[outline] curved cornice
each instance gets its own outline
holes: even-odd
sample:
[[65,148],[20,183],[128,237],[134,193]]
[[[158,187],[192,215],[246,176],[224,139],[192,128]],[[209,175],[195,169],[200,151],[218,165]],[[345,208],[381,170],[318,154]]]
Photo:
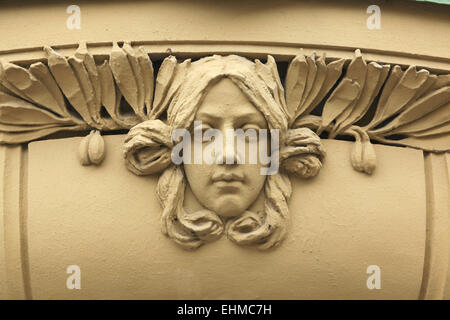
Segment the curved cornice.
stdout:
[[[264,72],[276,75],[278,91],[273,93],[285,108],[292,128],[306,127],[327,138],[350,136],[357,142],[351,156],[354,169],[371,174],[376,166],[371,140],[384,144],[406,146],[432,152],[450,152],[450,76],[445,59],[408,55],[398,56],[375,52],[363,55],[359,49],[350,55],[350,48],[329,49],[313,48],[302,49],[285,45],[271,46],[260,43],[222,43],[211,42],[199,44],[161,43],[134,43],[126,41],[121,43],[88,44],[82,41],[76,49],[72,45],[56,50],[46,46],[35,51],[11,52],[11,54],[27,54],[20,59],[0,59],[0,143],[17,144],[43,138],[56,133],[91,130],[108,131],[129,129],[139,123],[159,116],[177,91],[182,81],[174,81],[175,74],[189,72],[190,59],[213,54],[239,54],[253,59],[268,58],[265,71],[258,76],[263,78],[267,76]],[[276,62],[289,62],[280,81]],[[152,60],[162,61],[155,74]],[[421,64],[406,64],[412,60]],[[186,60],[181,64],[177,59]]]
[[[153,60],[160,60],[172,53],[180,58],[199,57],[214,54],[237,54],[254,58],[264,58],[269,54],[273,56],[279,61],[290,61],[302,48],[307,55],[315,52],[319,54],[327,53],[327,61],[340,58],[351,59],[355,50],[360,49],[364,54],[366,60],[403,66],[414,65],[420,68],[426,68],[432,72],[438,74],[450,72],[450,58],[412,53],[357,47],[336,46],[306,43],[265,42],[255,41],[214,41],[200,40],[198,41],[131,41],[132,46],[142,46]],[[27,65],[34,62],[47,60],[42,46],[0,51],[0,58],[12,63]],[[95,56],[108,56],[114,42],[88,42],[87,46],[91,54]],[[70,44],[56,44],[51,47],[66,56],[73,55],[78,47],[78,43]],[[120,45],[124,42],[118,41]]]

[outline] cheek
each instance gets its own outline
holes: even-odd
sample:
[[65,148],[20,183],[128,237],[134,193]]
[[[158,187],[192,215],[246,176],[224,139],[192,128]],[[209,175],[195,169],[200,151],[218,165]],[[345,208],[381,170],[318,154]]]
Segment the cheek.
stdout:
[[211,183],[212,171],[212,166],[208,165],[190,164],[185,164],[184,167],[186,178],[192,190],[196,193],[200,191],[207,191],[207,186]]
[[248,168],[248,169],[259,174],[259,168],[268,166],[270,161],[271,151],[270,137],[266,138],[259,137],[254,140],[246,140],[245,146],[245,150],[240,150],[239,154],[242,155],[245,151],[245,164],[252,165],[254,166]]
[[246,179],[245,183],[247,187],[245,191],[248,194],[259,193],[261,190],[264,184],[266,179],[266,175],[262,175],[261,172],[261,168],[265,166],[263,166],[259,164],[255,165],[247,164],[246,165],[242,165],[241,168],[245,173]]

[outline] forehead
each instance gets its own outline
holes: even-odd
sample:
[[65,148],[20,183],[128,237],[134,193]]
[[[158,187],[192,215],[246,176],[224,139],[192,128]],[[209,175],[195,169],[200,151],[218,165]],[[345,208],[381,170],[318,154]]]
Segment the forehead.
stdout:
[[197,119],[206,118],[217,118],[236,119],[244,117],[247,118],[261,118],[265,120],[263,116],[249,100],[247,96],[236,86],[233,81],[227,78],[224,78],[210,88],[198,110],[196,117]]

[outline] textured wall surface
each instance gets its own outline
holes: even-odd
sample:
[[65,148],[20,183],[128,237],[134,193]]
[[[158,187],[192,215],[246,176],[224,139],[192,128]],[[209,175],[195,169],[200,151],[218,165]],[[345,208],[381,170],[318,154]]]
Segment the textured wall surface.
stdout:
[[[280,299],[307,298],[399,298],[414,299],[419,296],[424,263],[426,207],[423,152],[378,145],[379,165],[372,178],[354,171],[348,161],[350,143],[339,141],[324,141],[329,156],[322,171],[316,179],[311,181],[293,180],[293,196],[290,203],[291,213],[291,229],[285,242],[278,248],[269,252],[261,252],[236,246],[224,237],[194,252],[184,251],[160,233],[160,209],[154,194],[156,179],[152,177],[137,177],[124,168],[120,149],[123,136],[106,136],[106,144],[108,155],[101,167],[79,167],[75,153],[80,137],[31,143],[29,153],[28,201],[29,269],[31,296],[37,298],[179,298],[187,299],[244,298]],[[67,277],[65,270],[71,264],[80,265],[82,272],[82,290],[67,290],[65,284]],[[382,290],[368,290],[366,268],[373,264],[380,266],[382,273]]]
[[[136,177],[125,168],[121,151],[124,135],[105,136],[107,157],[101,166],[81,167],[76,155],[81,138],[40,141],[20,146],[0,146],[0,299],[154,298],[195,299],[238,298],[285,299],[316,298],[387,299],[450,298],[449,240],[450,236],[450,154],[429,154],[413,149],[376,145],[377,168],[372,177],[353,171],[349,159],[352,142],[324,140],[328,155],[321,173],[311,182],[292,178],[293,194],[290,204],[291,227],[285,242],[275,250],[263,253],[236,246],[225,237],[194,252],[185,252],[161,234],[160,226],[160,207],[154,195],[157,177]],[[81,30],[69,30],[66,26],[68,4],[54,1],[3,1],[0,5],[0,58],[21,63],[45,59],[43,45],[51,45],[63,54],[73,54],[80,40],[87,40],[93,54],[109,54],[112,41],[128,40],[143,46],[156,62],[171,50],[180,57],[196,57],[214,53],[236,53],[258,58],[272,53],[279,61],[288,61],[303,47],[306,53],[327,51],[329,57],[351,58],[355,49],[360,48],[367,59],[402,65],[415,64],[441,74],[450,71],[450,42],[444,38],[450,33],[450,7],[410,1],[247,1],[228,1],[222,4],[210,1],[78,1],[82,15]],[[83,290],[68,290],[66,268],[73,264],[81,266]],[[366,268],[370,265],[379,265],[382,273],[381,290],[368,290]],[[381,30],[368,30],[366,8],[373,4],[381,6]],[[197,207],[195,199],[188,192],[186,204]]]
[[[95,43],[127,40],[134,41],[149,41],[155,44],[162,44],[164,50],[182,43],[205,43],[209,41],[257,43],[286,45],[291,44],[303,47],[313,46],[333,48],[344,47],[353,51],[356,47],[367,53],[391,52],[396,56],[408,54],[411,59],[426,57],[441,67],[443,62],[448,66],[450,55],[450,43],[442,38],[449,28],[448,18],[450,13],[449,6],[398,0],[394,1],[252,1],[227,1],[223,3],[208,1],[180,1],[78,1],[81,11],[81,30],[71,30],[66,27],[66,21],[69,16],[66,12],[67,3],[42,1],[23,2],[7,1],[3,3],[0,12],[0,30],[4,30],[0,47],[0,56],[18,60],[27,56],[19,54],[23,48],[40,48],[44,45],[69,45],[77,43],[81,39]],[[374,4],[379,5],[381,10],[381,30],[370,30],[366,27],[367,7]]]

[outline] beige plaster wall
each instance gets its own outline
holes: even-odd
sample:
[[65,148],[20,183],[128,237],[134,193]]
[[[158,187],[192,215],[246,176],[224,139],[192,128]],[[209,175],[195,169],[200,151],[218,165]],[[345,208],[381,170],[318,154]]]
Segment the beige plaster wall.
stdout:
[[[237,247],[224,238],[193,253],[182,251],[160,233],[159,209],[154,193],[156,178],[138,178],[125,169],[120,150],[123,136],[106,136],[107,156],[101,167],[81,167],[75,155],[80,138],[34,142],[28,148],[0,146],[0,298],[249,298],[450,298],[448,270],[449,244],[449,178],[450,158],[448,154],[424,156],[421,151],[376,145],[378,168],[372,177],[353,171],[349,159],[352,143],[340,141],[324,141],[329,155],[320,176],[310,181],[293,180],[293,197],[291,201],[291,230],[281,247],[271,252],[261,253]],[[52,45],[72,53],[80,39],[89,41],[99,53],[113,41],[129,40],[144,44],[146,50],[162,55],[169,48],[186,56],[217,52],[234,52],[258,55],[270,53],[288,61],[301,46],[307,51],[324,50],[337,57],[352,57],[354,48],[361,48],[367,58],[392,63],[415,64],[438,70],[450,70],[450,43],[445,37],[450,31],[450,7],[396,0],[387,1],[228,1],[224,4],[206,1],[77,1],[82,11],[82,30],[66,29],[67,6],[73,3],[29,1],[0,1],[0,57],[14,62],[43,59],[42,45]],[[82,290],[66,290],[66,266],[78,264],[82,271]],[[377,3],[382,9],[382,30],[366,29],[366,7]],[[382,290],[368,290],[366,268],[372,264],[380,265],[382,272]]]
[[[332,49],[343,48],[351,51],[359,47],[363,52],[376,54],[381,51],[416,59],[424,57],[435,62],[437,67],[448,67],[450,60],[450,42],[444,40],[450,29],[449,19],[450,7],[446,6],[399,0],[393,1],[297,1],[290,0],[274,1],[191,1],[135,1],[79,1],[75,3],[50,1],[2,1],[0,13],[0,55],[12,60],[24,58],[19,52],[24,48],[40,48],[44,45],[74,45],[81,39],[96,43],[127,40],[164,44],[162,50],[182,44],[195,42],[199,44],[214,41],[233,43],[237,42],[271,44]],[[70,30],[65,26],[68,15],[65,10],[69,4],[78,4],[81,9],[81,30]],[[375,3],[381,7],[381,30],[370,30],[366,27],[367,7]]]
[[[268,252],[261,252],[236,246],[224,237],[193,252],[184,251],[160,233],[160,209],[154,193],[156,177],[138,177],[129,172],[122,163],[121,144],[124,136],[105,136],[107,156],[101,167],[83,167],[78,164],[76,152],[80,138],[34,142],[29,144],[28,215],[27,221],[31,288],[30,293],[33,299],[71,298],[236,299],[290,299],[331,298],[369,299],[385,298],[417,299],[419,295],[424,263],[426,210],[423,155],[420,151],[383,146],[375,146],[380,164],[372,177],[354,171],[347,158],[352,145],[348,142],[324,140],[324,144],[329,155],[322,172],[314,180],[306,181],[293,178],[293,196],[290,203],[291,225],[287,238],[278,249]],[[82,272],[82,290],[68,290],[66,286],[66,267],[73,264],[79,265]],[[369,290],[366,286],[366,267],[378,264],[382,273],[382,290]]]

